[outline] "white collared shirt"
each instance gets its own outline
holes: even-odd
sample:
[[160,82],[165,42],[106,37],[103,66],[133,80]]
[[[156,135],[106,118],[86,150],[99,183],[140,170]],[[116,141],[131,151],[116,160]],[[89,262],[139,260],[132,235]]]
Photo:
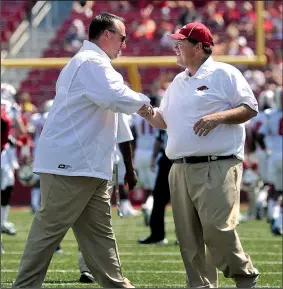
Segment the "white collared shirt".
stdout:
[[114,158],[114,149],[116,144],[118,117],[117,112],[131,114],[137,111],[142,105],[151,103],[149,98],[142,94],[135,92],[125,85],[122,76],[112,66],[110,60],[106,53],[93,43],[85,40],[81,49],[68,63],[61,72],[56,84],[56,94],[54,102],[43,129],[37,147],[34,166],[34,173],[47,173],[71,176],[81,176],[94,177],[111,180]]
[[187,70],[177,75],[167,90],[162,100],[158,111],[162,116],[167,126],[168,140],[166,150],[166,155],[171,159],[181,158],[187,156],[204,156],[213,155],[218,156],[235,155],[240,159],[244,159],[245,128],[245,124],[234,125],[222,124],[214,129],[206,136],[201,136],[195,135],[193,128],[194,124],[202,117],[211,114],[235,108],[242,104],[246,104],[255,111],[258,111],[257,102],[249,85],[239,70],[231,65],[219,62],[215,62],[212,57],[209,57],[192,77],[189,77]]

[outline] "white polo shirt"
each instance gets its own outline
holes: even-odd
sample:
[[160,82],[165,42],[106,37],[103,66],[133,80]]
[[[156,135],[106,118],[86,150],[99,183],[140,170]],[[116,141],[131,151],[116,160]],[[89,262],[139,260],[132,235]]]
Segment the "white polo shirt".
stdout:
[[149,98],[142,94],[135,92],[125,85],[122,76],[112,66],[109,58],[104,51],[94,44],[85,40],[81,49],[68,63],[61,72],[56,85],[56,94],[54,102],[42,131],[37,147],[34,166],[34,173],[47,173],[71,176],[81,176],[94,177],[111,180],[117,134],[118,116],[116,112],[131,114],[137,111],[142,105],[151,103]]
[[193,128],[194,124],[202,117],[211,114],[235,108],[242,104],[246,104],[254,110],[258,111],[257,102],[249,85],[239,70],[231,65],[219,62],[215,62],[212,57],[209,57],[192,77],[189,76],[187,70],[177,75],[167,90],[162,100],[158,111],[162,116],[167,126],[168,140],[166,148],[166,155],[171,159],[181,158],[187,156],[206,156],[210,155],[221,156],[234,155],[243,161],[244,155],[245,131],[245,124],[238,124],[234,125],[222,124],[215,128],[206,136],[201,136],[195,135]]

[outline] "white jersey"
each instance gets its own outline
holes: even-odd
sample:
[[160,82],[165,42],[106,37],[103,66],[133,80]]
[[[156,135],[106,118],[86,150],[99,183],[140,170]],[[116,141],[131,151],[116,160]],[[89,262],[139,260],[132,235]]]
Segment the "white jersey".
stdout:
[[[250,120],[250,124],[252,129],[255,133],[258,133],[262,125],[263,125],[267,122],[268,118],[269,115],[272,110],[271,109],[267,109],[263,111],[259,111],[256,117],[255,117]],[[266,135],[265,140],[265,142],[267,149],[271,150],[271,139],[270,135]],[[261,150],[260,146],[257,143],[256,145],[256,151],[257,151]]]
[[46,121],[48,114],[48,112],[44,113],[36,113],[32,115],[28,124],[27,128],[29,133],[32,133],[34,137],[34,139],[33,139],[35,147],[36,147],[38,141],[44,125]]
[[6,114],[13,122],[14,125],[14,120],[18,118],[20,116],[21,112],[21,108],[15,103],[13,103],[7,100],[3,99],[1,99],[1,111],[5,111]]
[[145,119],[140,116],[134,113],[133,118],[133,125],[135,129],[137,139],[136,142],[136,149],[143,150],[151,151],[151,153],[152,153],[155,141],[157,130],[157,129],[152,127]]
[[265,123],[260,127],[259,132],[260,133],[270,137],[271,143],[271,148],[272,154],[277,155],[282,155],[282,146],[283,126],[283,115],[282,111],[278,109],[273,109],[269,114],[266,123]]

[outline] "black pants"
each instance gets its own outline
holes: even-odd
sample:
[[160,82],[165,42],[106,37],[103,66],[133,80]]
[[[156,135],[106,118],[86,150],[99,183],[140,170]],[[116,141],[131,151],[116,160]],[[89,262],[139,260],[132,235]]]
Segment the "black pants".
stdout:
[[6,206],[10,204],[10,202],[12,195],[14,186],[7,186],[5,190],[1,190],[1,206]]
[[165,238],[165,206],[169,203],[170,199],[170,195],[168,177],[170,169],[172,165],[172,161],[167,158],[165,154],[159,159],[158,165],[159,167],[154,190],[153,191],[153,198],[154,200],[152,212],[150,220],[151,238],[157,241],[161,240]]

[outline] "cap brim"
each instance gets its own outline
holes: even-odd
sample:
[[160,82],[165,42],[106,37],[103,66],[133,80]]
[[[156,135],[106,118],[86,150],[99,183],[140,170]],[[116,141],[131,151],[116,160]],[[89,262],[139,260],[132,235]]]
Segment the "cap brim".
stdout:
[[184,35],[179,33],[175,33],[177,34],[171,34],[168,36],[176,40],[183,40],[188,38]]

